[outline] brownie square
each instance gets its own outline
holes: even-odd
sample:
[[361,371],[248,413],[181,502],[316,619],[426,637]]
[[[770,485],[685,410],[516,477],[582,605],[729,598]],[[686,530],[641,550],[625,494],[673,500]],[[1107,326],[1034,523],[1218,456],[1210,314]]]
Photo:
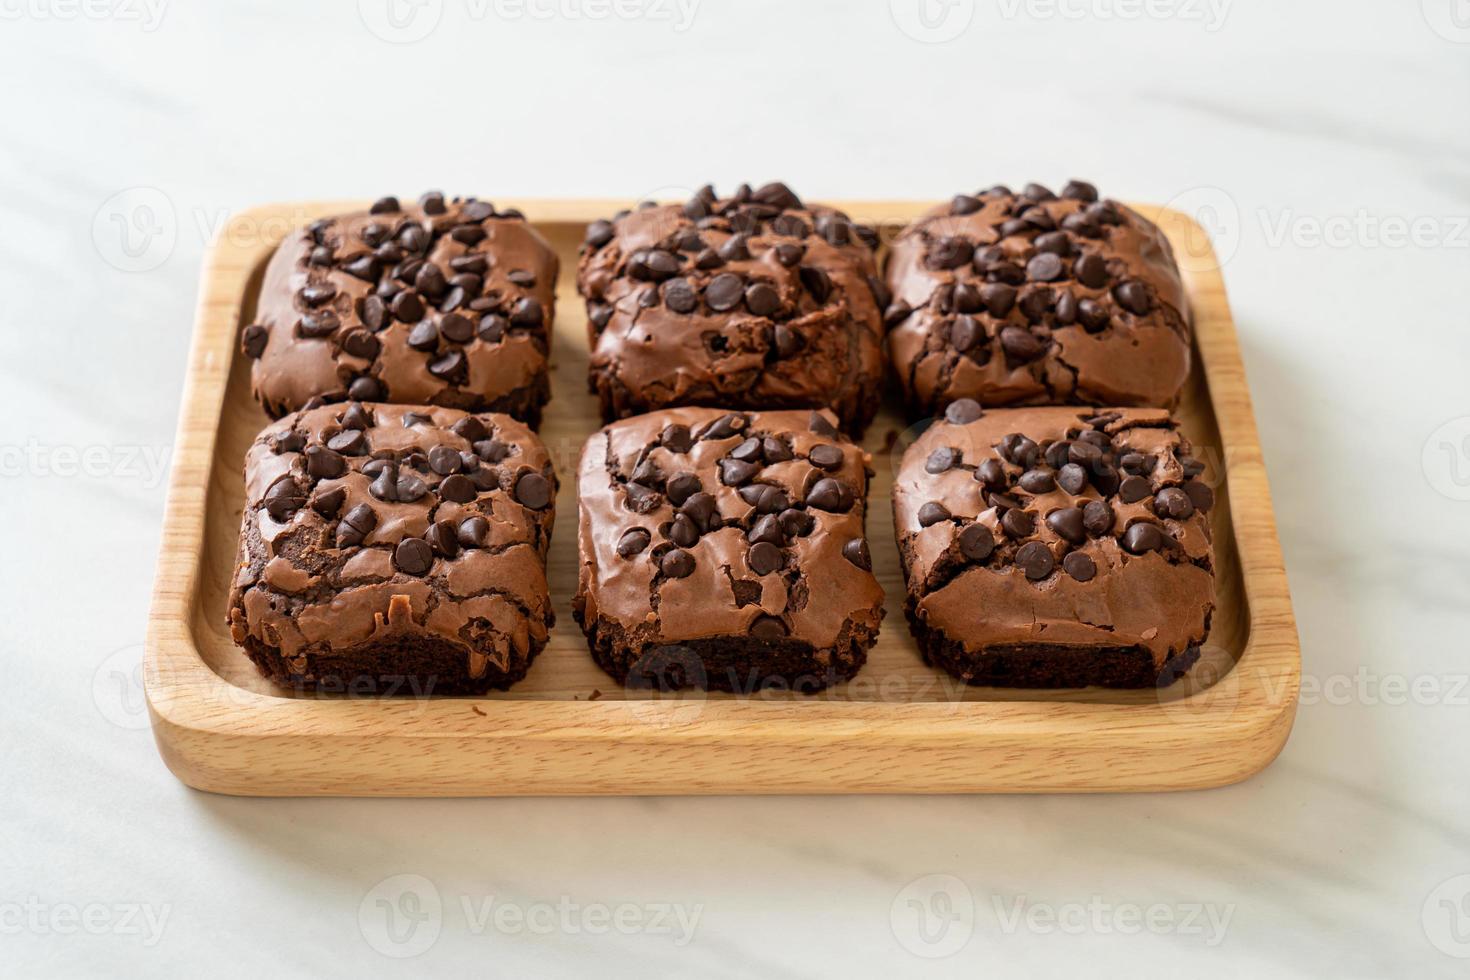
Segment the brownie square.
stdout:
[[894,490],[895,525],[907,587],[906,614],[926,660],[971,684],[1024,687],[1144,687],[1169,683],[1189,668],[1208,634],[1215,596],[1209,513],[1215,498],[1175,421],[1164,410],[1046,408],[982,411],[974,400],[957,401],[905,452]]
[[1169,242],[1157,227],[1123,205],[1099,198],[1091,184],[1073,181],[1058,195],[1033,183],[1017,195],[1003,187],[958,196],[904,229],[892,246],[887,273],[894,300],[885,313],[890,357],[913,415],[932,416],[956,399],[971,398],[988,407],[1052,404],[1079,404],[1174,407],[1190,370],[1191,332],[1187,300]]
[[557,482],[546,448],[525,425],[502,414],[469,414],[448,408],[348,404],[291,414],[262,431],[246,454],[246,494],[237,567],[227,616],[231,634],[265,675],[278,684],[357,693],[460,694],[505,688],[521,678],[546,641],[553,621],[544,563],[552,530]]
[[732,198],[719,199],[708,186],[683,205],[645,205],[589,227],[579,263],[578,288],[587,301],[591,349],[590,388],[599,396],[605,421],[676,406],[699,405],[735,409],[831,408],[847,430],[859,433],[874,415],[881,397],[882,329],[877,296],[885,290],[876,275],[874,231],[829,208],[805,205],[783,184],[775,183],[754,191],[743,185]]
[[559,259],[548,244],[516,211],[496,211],[492,204],[470,198],[447,200],[435,191],[406,207],[386,197],[364,212],[319,220],[289,236],[270,260],[260,293],[256,321],[243,330],[242,349],[251,358],[254,393],[270,416],[346,400],[436,405],[478,412],[505,412],[535,427],[549,395],[547,351]]
[[582,452],[578,481],[580,570],[574,610],[598,665],[628,685],[746,692],[777,685],[809,693],[856,674],[875,639],[883,613],[883,593],[873,574],[864,529],[869,457],[838,433],[833,414],[823,411],[730,412],[705,408],[681,408],[619,421],[594,434]]

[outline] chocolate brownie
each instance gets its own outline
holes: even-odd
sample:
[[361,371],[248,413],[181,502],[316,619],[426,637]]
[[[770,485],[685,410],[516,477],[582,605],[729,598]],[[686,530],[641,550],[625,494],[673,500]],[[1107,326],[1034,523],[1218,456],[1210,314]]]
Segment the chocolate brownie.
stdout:
[[269,262],[259,297],[256,322],[244,328],[241,348],[253,360],[253,391],[272,418],[290,411],[347,400],[437,405],[467,410],[505,412],[535,427],[549,395],[547,350],[559,261],[549,245],[516,211],[498,211],[489,203],[470,198],[449,200],[433,191],[407,207],[390,197],[379,200],[366,212],[319,220],[289,236]]
[[579,586],[573,609],[597,662],[619,681],[630,684],[746,692],[777,684],[808,693],[854,675],[863,664],[883,616],[883,593],[874,576],[864,530],[868,456],[838,433],[833,415],[825,411],[730,412],[705,408],[680,408],[633,418],[607,426],[587,442],[580,463]]
[[849,431],[860,431],[874,416],[880,399],[882,371],[880,298],[887,293],[876,276],[874,231],[829,208],[805,205],[784,184],[772,183],[754,191],[742,185],[733,197],[721,199],[707,186],[682,205],[646,204],[589,227],[579,263],[578,288],[587,301],[591,348],[590,387],[599,396],[605,421],[675,406],[696,405],[735,409],[832,408]]
[[1031,183],[1018,195],[1003,187],[958,196],[906,228],[893,243],[887,273],[894,300],[885,312],[890,357],[914,415],[933,416],[955,399],[971,398],[988,407],[1045,404],[1081,404],[1174,407],[1190,369],[1191,331],[1187,300],[1170,245],[1158,228],[1130,209],[1099,197],[1093,185],[1073,180],[1058,197],[1045,187]]
[[1210,517],[1214,496],[1175,421],[1164,410],[1047,408],[983,411],[974,400],[957,400],[905,453],[894,491],[895,524],[907,586],[907,615],[927,661],[972,684],[1025,687],[1140,687],[1169,683],[1189,668],[1207,635],[1215,600]]
[[231,634],[265,675],[279,684],[360,693],[481,693],[517,682],[545,643],[553,620],[544,566],[553,524],[557,481],[546,449],[525,425],[501,414],[470,414],[447,408],[373,405],[352,402],[292,414],[263,430],[246,454],[246,496],[238,563],[227,616]]

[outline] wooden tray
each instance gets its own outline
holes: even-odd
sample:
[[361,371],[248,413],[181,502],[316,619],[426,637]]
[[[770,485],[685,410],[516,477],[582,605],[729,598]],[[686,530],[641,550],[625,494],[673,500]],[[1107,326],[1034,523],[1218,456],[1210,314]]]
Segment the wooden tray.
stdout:
[[[594,665],[569,609],[576,579],[574,472],[577,452],[599,421],[585,385],[585,316],[573,285],[576,249],[588,221],[616,212],[620,201],[516,201],[563,257],[553,349],[553,397],[541,432],[564,479],[548,571],[559,624],[527,678],[510,692],[486,697],[375,700],[285,695],[262,680],[230,640],[223,622],[241,512],[243,453],[267,419],[251,398],[246,359],[236,354],[238,326],[251,320],[264,264],[286,230],[320,216],[358,209],[362,201],[260,207],[234,217],[208,252],[178,433],[146,652],[146,688],[156,740],[168,767],[191,787],[239,795],[394,795],[1132,791],[1212,787],[1243,779],[1269,764],[1288,738],[1300,679],[1299,646],[1251,404],[1221,278],[1203,229],[1181,213],[1141,206],[1170,235],[1186,271],[1196,319],[1196,366],[1180,413],[1221,501],[1213,512],[1220,602],[1205,655],[1187,680],[1161,692],[1082,690],[1051,693],[966,687],[923,665],[901,612],[903,592],[888,500],[894,468],[913,433],[891,402],[868,431],[877,475],[872,487],[868,532],[876,571],[888,595],[888,616],[867,665],[853,681],[817,696],[770,692],[748,697],[626,691]],[[892,231],[925,209],[920,203],[838,203],[854,217]]]

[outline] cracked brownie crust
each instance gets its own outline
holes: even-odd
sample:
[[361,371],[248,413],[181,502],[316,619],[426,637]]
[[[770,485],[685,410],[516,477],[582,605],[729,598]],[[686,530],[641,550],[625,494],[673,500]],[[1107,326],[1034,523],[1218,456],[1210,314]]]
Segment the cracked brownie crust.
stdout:
[[1158,228],[1125,206],[1099,198],[1093,185],[1073,180],[1058,195],[1034,183],[1017,195],[1004,187],[958,196],[906,228],[893,244],[886,272],[894,300],[885,312],[890,358],[914,415],[934,416],[955,399],[972,398],[987,406],[1074,404],[1174,407],[1190,369],[1190,327],[1187,300],[1170,245]]
[[554,518],[556,479],[546,448],[525,425],[504,415],[467,413],[445,408],[368,405],[352,402],[291,414],[262,431],[247,453],[241,542],[228,613],[230,633],[267,677],[282,685],[362,693],[479,693],[515,683],[546,642],[553,618],[544,566]]
[[732,409],[831,408],[849,431],[859,432],[873,418],[881,398],[882,330],[879,309],[886,304],[886,290],[876,275],[874,232],[832,209],[805,205],[779,182],[753,190],[743,185],[732,197],[720,199],[709,186],[682,205],[645,205],[589,227],[579,264],[578,288],[587,301],[591,349],[590,388],[599,395],[605,421],[684,404]]
[[1200,478],[1203,469],[1167,411],[1152,409],[1082,410],[1058,407],[983,412],[975,400],[958,400],[905,452],[894,490],[895,525],[907,587],[906,614],[927,661],[970,683],[1025,687],[1141,687],[1169,683],[1190,667],[1207,635],[1215,597],[1210,521],[1215,494]]
[[837,432],[835,416],[825,411],[732,412],[703,408],[681,408],[632,418],[608,426],[588,440],[580,460],[579,586],[573,609],[598,663],[622,683],[746,692],[777,683],[808,692],[851,677],[863,664],[883,616],[883,593],[872,573],[864,526],[869,457]]
[[244,329],[241,348],[251,359],[254,393],[271,415],[347,400],[421,404],[507,413],[535,427],[549,395],[547,337],[553,315],[558,259],[548,244],[516,211],[497,212],[491,203],[430,193],[406,208],[394,198],[382,198],[367,212],[320,220],[286,238],[268,265],[258,304],[257,321]]

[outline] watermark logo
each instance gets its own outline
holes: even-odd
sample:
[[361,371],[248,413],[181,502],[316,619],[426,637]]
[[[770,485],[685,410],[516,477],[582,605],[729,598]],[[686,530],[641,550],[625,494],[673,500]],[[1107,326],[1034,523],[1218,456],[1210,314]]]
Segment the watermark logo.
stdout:
[[1195,225],[1185,226],[1183,238],[1172,239],[1177,262],[1184,271],[1194,273],[1204,272],[1217,266],[1222,267],[1236,254],[1241,241],[1242,225],[1240,210],[1233,197],[1221,188],[1213,186],[1201,186],[1188,189],[1176,195],[1165,204],[1167,208],[1187,215],[1193,219]]
[[0,444],[0,478],[86,479],[137,482],[149,490],[158,487],[167,475],[172,446],[165,445],[45,445],[33,438],[22,444]]
[[941,44],[956,39],[967,30],[973,20],[975,12],[975,0],[889,0],[890,14],[895,24],[905,35],[918,42],[929,44]]
[[1008,935],[1023,931],[1038,935],[1136,935],[1144,933],[1181,936],[1199,940],[1207,947],[1214,948],[1224,941],[1236,908],[1234,904],[1196,902],[1143,904],[1131,902],[1114,902],[1094,894],[1086,900],[1056,903],[1031,901],[1026,895],[1006,896],[992,895],[992,907],[1001,931]]
[[79,20],[96,21],[112,21],[137,24],[144,33],[155,32],[162,22],[167,6],[167,0],[6,0],[0,3],[0,20],[13,21],[24,20],[70,22]]
[[94,246],[103,260],[118,270],[126,272],[146,272],[157,268],[167,261],[175,247],[178,235],[177,218],[172,201],[159,188],[140,186],[122,190],[106,199],[94,215],[92,234]]
[[1445,955],[1461,959],[1470,958],[1470,874],[1463,874],[1448,879],[1435,888],[1425,900],[1421,913],[1422,924],[1426,937],[1435,948]]
[[1421,0],[1421,13],[1428,26],[1439,36],[1451,42],[1465,44],[1470,42],[1470,0]]
[[443,0],[358,0],[358,14],[363,23],[374,36],[388,43],[397,44],[417,43],[427,37],[439,26],[443,13]]
[[358,921],[361,934],[374,951],[392,958],[411,958],[428,951],[438,940],[443,924],[443,905],[439,891],[429,879],[417,874],[399,874],[381,881],[363,897],[358,910]]
[[1432,433],[1423,446],[1421,464],[1426,480],[1435,491],[1452,500],[1461,501],[1470,500],[1470,416],[1463,416],[1444,423]]
[[42,901],[36,896],[30,896],[23,901],[0,901],[0,936],[27,934],[42,936],[104,935],[137,938],[145,948],[154,948],[162,939],[172,912],[172,905],[130,902],[116,903],[92,902],[83,903]]
[[1004,19],[1011,20],[1021,16],[1036,20],[1097,21],[1111,21],[1130,22],[1142,20],[1168,20],[1200,24],[1206,32],[1213,33],[1223,28],[1232,0],[999,0],[1000,13]]
[[91,693],[94,704],[101,715],[117,727],[129,730],[142,730],[150,727],[143,678],[143,644],[135,644],[115,651],[106,657],[94,672],[91,681]]
[[948,874],[929,874],[908,884],[895,897],[890,908],[890,925],[896,939],[904,949],[916,956],[928,959],[939,959],[955,955],[969,943],[975,928],[975,903],[971,890],[960,878]]

